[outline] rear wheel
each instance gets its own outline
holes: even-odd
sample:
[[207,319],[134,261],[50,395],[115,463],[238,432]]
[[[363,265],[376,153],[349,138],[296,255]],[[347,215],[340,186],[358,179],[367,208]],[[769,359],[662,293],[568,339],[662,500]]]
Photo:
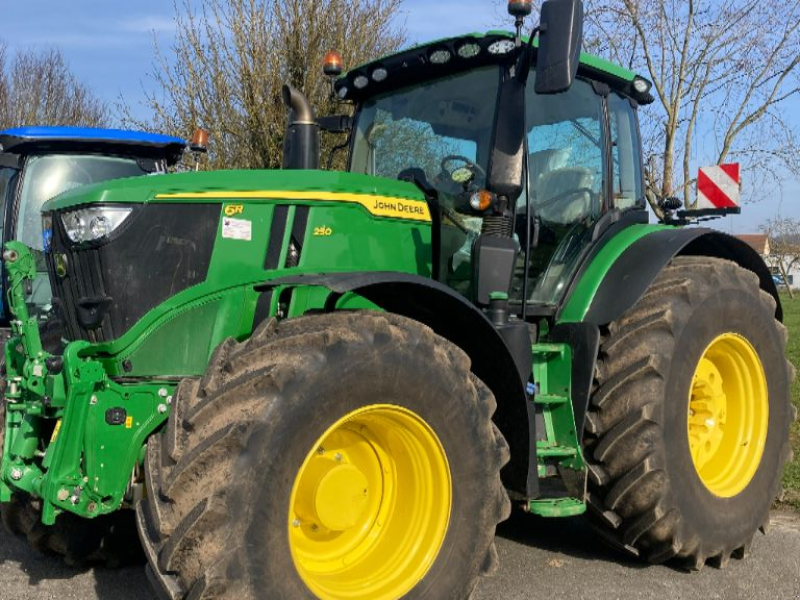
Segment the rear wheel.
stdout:
[[304,598],[368,600],[468,598],[481,575],[493,571],[496,558],[493,543],[495,524],[507,516],[510,504],[499,480],[500,467],[508,460],[508,447],[490,420],[496,404],[489,390],[469,372],[469,360],[461,351],[419,323],[392,314],[349,312],[264,323],[244,345],[229,341],[217,350],[204,379],[182,382],[167,429],[149,442],[146,467],[149,495],[138,507],[140,531],[149,558],[151,574],[172,598]]
[[701,568],[708,559],[720,567],[732,556],[742,556],[748,551],[755,531],[768,523],[770,506],[780,490],[782,468],[789,455],[788,428],[794,415],[789,396],[789,384],[793,369],[784,356],[786,329],[774,319],[775,300],[760,288],[756,275],[726,260],[704,257],[678,257],[662,272],[639,302],[608,329],[601,344],[594,391],[587,420],[585,441],[590,468],[590,505],[603,533],[615,543],[655,563],[675,558],[691,569]]

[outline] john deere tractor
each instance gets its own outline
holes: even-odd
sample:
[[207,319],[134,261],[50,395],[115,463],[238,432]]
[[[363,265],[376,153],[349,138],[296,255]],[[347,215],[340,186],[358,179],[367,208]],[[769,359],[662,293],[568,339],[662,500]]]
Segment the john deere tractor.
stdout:
[[[6,346],[8,381],[0,499],[8,504],[26,496],[41,535],[57,530],[68,554],[90,539],[100,554],[120,543],[104,519],[134,513],[152,582],[165,598],[374,600],[467,598],[497,563],[493,532],[512,507],[553,518],[588,513],[611,543],[646,560],[698,567],[745,554],[776,496],[788,447],[790,373],[777,293],[768,269],[747,245],[714,230],[648,223],[636,111],[653,100],[646,78],[580,52],[583,8],[579,0],[548,0],[534,35],[497,32],[459,36],[415,47],[337,75],[333,93],[353,108],[353,117],[317,118],[300,91],[286,87],[284,97],[291,110],[285,149],[286,170],[188,173],[119,180],[62,194],[44,205],[45,257],[54,294],[63,310],[69,342],[60,355],[42,350],[39,331],[24,302],[25,287],[36,271],[32,252],[18,241],[4,245],[13,338]],[[348,135],[347,172],[318,171],[320,128]],[[531,2],[510,3],[520,26]]]

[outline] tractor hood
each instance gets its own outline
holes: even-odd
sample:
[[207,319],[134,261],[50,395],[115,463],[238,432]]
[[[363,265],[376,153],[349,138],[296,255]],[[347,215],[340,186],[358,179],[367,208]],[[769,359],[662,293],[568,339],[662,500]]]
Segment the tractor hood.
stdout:
[[[328,200],[347,195],[358,201],[358,197],[390,197],[401,201],[408,200],[415,204],[424,203],[424,198],[416,186],[396,180],[351,173],[314,170],[230,170],[229,171],[191,172],[114,180],[64,193],[47,202],[43,208],[44,212],[67,209],[90,204],[143,203],[206,203],[217,200],[245,200],[250,201],[290,199]],[[428,215],[426,205],[424,214]]]

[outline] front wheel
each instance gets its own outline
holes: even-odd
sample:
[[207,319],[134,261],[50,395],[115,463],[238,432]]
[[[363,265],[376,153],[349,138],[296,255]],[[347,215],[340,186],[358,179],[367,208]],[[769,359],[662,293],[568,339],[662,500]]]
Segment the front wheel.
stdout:
[[392,314],[349,312],[264,323],[247,343],[226,342],[216,353],[203,380],[187,380],[180,386],[167,429],[149,442],[146,467],[150,496],[138,506],[140,533],[150,556],[151,575],[175,598],[304,598],[370,600],[469,598],[480,576],[493,570],[496,557],[493,544],[495,525],[508,515],[509,503],[498,474],[508,457],[508,447],[490,420],[496,404],[489,390],[469,372],[469,361],[461,351],[420,324]]
[[768,523],[770,506],[780,490],[782,468],[789,455],[788,429],[794,415],[788,391],[793,369],[785,359],[786,329],[774,319],[776,301],[759,287],[758,276],[729,261],[706,257],[680,257],[673,259],[632,309],[608,327],[602,342],[596,377],[597,384],[587,416],[586,453],[590,466],[590,504],[603,532],[618,544],[654,563],[674,558],[693,570],[701,568],[707,560],[718,566],[748,551],[755,531]]

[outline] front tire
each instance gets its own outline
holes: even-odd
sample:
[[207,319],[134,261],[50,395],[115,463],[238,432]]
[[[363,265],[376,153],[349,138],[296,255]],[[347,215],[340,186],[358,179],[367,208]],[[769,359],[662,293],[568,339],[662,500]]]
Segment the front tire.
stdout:
[[590,471],[589,504],[603,534],[614,543],[656,564],[674,558],[690,569],[699,569],[708,561],[723,567],[731,556],[745,556],[755,532],[768,524],[770,506],[780,491],[782,467],[790,455],[788,429],[794,416],[788,392],[793,369],[784,356],[787,330],[775,320],[775,300],[760,288],[757,276],[731,262],[710,257],[677,257],[668,265],[633,308],[609,326],[602,341],[594,391],[587,416],[585,440]]
[[180,386],[167,429],[149,441],[146,467],[149,495],[138,507],[140,533],[150,560],[150,575],[173,598],[298,598],[372,600],[469,598],[481,575],[492,571],[497,560],[493,540],[496,523],[508,516],[509,504],[498,473],[509,457],[506,444],[490,420],[496,404],[489,390],[469,372],[469,360],[460,350],[419,323],[396,315],[371,312],[348,312],[263,323],[246,343],[225,342],[217,351],[203,380],[186,380]]

